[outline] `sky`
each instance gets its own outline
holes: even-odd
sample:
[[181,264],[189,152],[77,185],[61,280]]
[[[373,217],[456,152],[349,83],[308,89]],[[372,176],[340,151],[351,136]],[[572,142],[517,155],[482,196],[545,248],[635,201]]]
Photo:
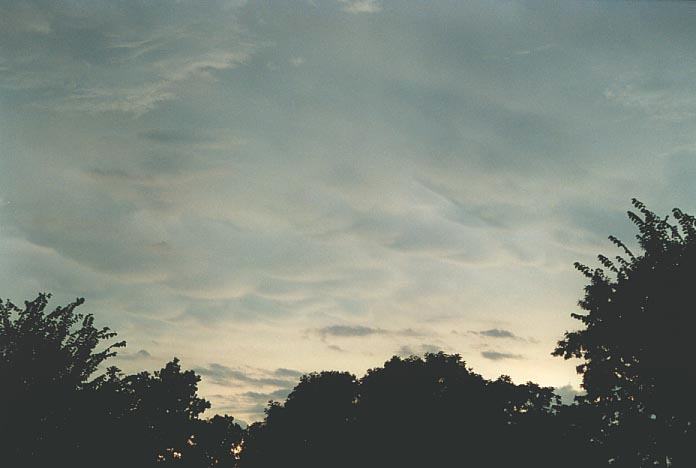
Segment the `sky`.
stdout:
[[213,403],[212,412],[229,413],[248,423],[261,418],[266,400],[284,398],[304,372],[334,369],[360,374],[392,357],[439,350],[460,354],[469,366],[489,379],[505,373],[519,383],[532,380],[570,394],[579,387],[575,364],[549,355],[564,331],[579,327],[569,314],[577,311],[585,278],[572,268],[575,260],[594,265],[597,253],[618,254],[606,239],[611,233],[630,242],[635,233],[625,215],[634,196],[662,214],[674,207],[696,212],[696,4],[687,2],[494,1],[434,2],[359,0],[273,1],[195,0],[101,1],[95,0],[35,1],[0,0],[0,297],[20,303],[41,291],[52,292],[54,306],[85,296],[83,311],[118,332],[129,347],[111,362],[126,371],[158,368],[175,355],[202,376],[199,392]]

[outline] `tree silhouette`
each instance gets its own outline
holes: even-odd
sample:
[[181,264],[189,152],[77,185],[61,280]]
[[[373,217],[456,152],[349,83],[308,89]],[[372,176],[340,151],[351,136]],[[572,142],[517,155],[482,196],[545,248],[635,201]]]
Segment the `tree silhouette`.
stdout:
[[96,329],[93,316],[79,314],[74,310],[85,301],[81,299],[47,313],[46,308],[50,294],[40,294],[35,300],[25,302],[24,308],[19,308],[11,302],[0,301],[0,400],[3,406],[2,422],[0,426],[0,440],[3,445],[5,457],[10,460],[22,459],[40,461],[56,458],[74,443],[66,432],[66,426],[74,414],[79,403],[78,391],[90,389],[91,384],[89,379],[106,359],[115,354],[115,349],[124,346],[125,342],[114,343],[101,350],[96,350],[102,341],[110,340],[117,335],[106,328]]
[[141,460],[173,463],[182,458],[189,445],[189,441],[195,432],[195,422],[198,416],[211,405],[197,396],[197,384],[200,378],[191,371],[182,372],[178,360],[174,359],[163,368],[152,375],[146,371],[122,378],[118,384],[117,393],[126,405],[120,412],[118,420],[120,433],[118,435],[128,450],[124,455],[134,461]]
[[467,368],[459,355],[448,355],[441,352],[426,354],[424,359],[414,356],[404,359],[394,357],[381,368],[371,369],[361,381],[358,405],[361,422],[362,445],[366,447],[372,461],[371,466],[506,466],[510,463],[542,465],[547,453],[539,451],[538,441],[533,447],[527,445],[526,431],[543,434],[555,400],[552,389],[540,387],[534,384],[515,385],[505,376],[491,382]]
[[355,466],[353,462],[355,455],[355,405],[358,386],[355,376],[345,372],[323,372],[304,375],[283,404],[271,402],[266,410],[266,417],[263,423],[252,425],[249,429],[245,442],[242,461],[244,467],[297,466],[314,467],[325,466],[342,467]]
[[75,309],[83,303],[82,298],[47,313],[49,294],[40,294],[35,300],[26,302],[24,309],[0,300],[0,459],[2,466],[32,467],[55,466],[120,468],[127,466],[233,467],[237,465],[233,449],[241,442],[242,430],[229,416],[218,416],[208,421],[198,418],[211,404],[197,396],[197,385],[200,379],[193,371],[182,371],[177,358],[153,374],[146,372],[125,376],[116,367],[109,367],[103,374],[98,374],[100,366],[126,342],[116,342],[99,349],[104,341],[111,341],[117,335],[106,328],[96,329],[93,316],[78,314]]
[[437,353],[403,359],[395,356],[381,368],[370,369],[360,381],[348,373],[326,372],[304,376],[284,404],[273,402],[268,407],[265,420],[252,426],[245,437],[241,461],[242,468],[289,466],[322,467],[328,466],[399,467],[433,466],[551,466],[552,452],[545,447],[552,435],[553,406],[558,401],[551,389],[532,384],[514,385],[507,376],[493,381],[487,380],[467,368],[459,356]]
[[661,218],[634,199],[633,204],[637,211],[627,213],[639,231],[637,238],[641,253],[634,253],[620,240],[610,236],[611,241],[624,252],[613,261],[602,255],[598,256],[602,267],[592,269],[579,263],[575,266],[589,279],[584,298],[579,304],[586,314],[571,314],[585,326],[580,330],[566,333],[553,354],[567,358],[580,358],[584,362],[577,367],[588,395],[582,398],[582,405],[592,405],[599,419],[592,422],[594,444],[606,453],[605,462],[620,467],[667,466],[695,466],[696,458],[693,451],[696,410],[693,394],[696,372],[692,359],[694,355],[692,326],[694,310],[693,286],[696,275],[696,219],[675,208],[672,213],[676,222],[670,222],[668,217]]
[[209,420],[203,420],[199,417],[211,404],[197,396],[197,385],[200,379],[193,371],[182,371],[178,359],[175,358],[153,374],[142,372],[124,377],[117,368],[110,368],[106,376],[101,378],[86,397],[91,397],[93,404],[89,407],[92,425],[102,429],[97,437],[91,438],[86,433],[81,439],[90,441],[77,456],[87,463],[105,453],[112,455],[100,465],[111,467],[135,466],[224,467],[234,467],[237,461],[232,451],[241,441],[242,429],[228,416],[216,416]]
[[238,451],[245,432],[235,421],[233,417],[225,415],[216,415],[210,419],[206,420],[196,419],[194,427],[194,434],[183,455],[182,460],[192,467],[207,467],[230,468],[238,466]]

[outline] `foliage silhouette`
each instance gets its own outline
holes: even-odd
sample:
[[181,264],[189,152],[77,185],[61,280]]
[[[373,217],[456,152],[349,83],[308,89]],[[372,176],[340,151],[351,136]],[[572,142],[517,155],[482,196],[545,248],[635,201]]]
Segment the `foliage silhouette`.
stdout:
[[601,450],[614,467],[696,466],[696,457],[692,448],[695,441],[696,408],[693,396],[696,372],[693,360],[693,282],[696,277],[696,219],[678,209],[673,210],[674,223],[667,217],[661,218],[634,199],[633,204],[637,211],[627,213],[639,231],[637,238],[640,254],[634,253],[620,240],[610,236],[611,241],[623,251],[623,256],[617,256],[613,261],[602,255],[598,257],[602,267],[592,269],[579,263],[575,266],[589,279],[584,298],[579,304],[586,314],[571,314],[585,326],[580,330],[566,333],[553,354],[566,358],[581,358],[584,362],[577,367],[587,394],[581,398],[581,404],[592,406],[597,418],[587,424],[597,450]]
[[[437,353],[403,359],[395,356],[381,368],[370,369],[360,381],[348,373],[326,372],[305,376],[283,404],[273,402],[268,408],[265,421],[251,426],[241,459],[241,466],[250,468],[280,466],[364,466],[461,466],[464,462],[473,466],[505,466],[527,460],[539,466],[545,462],[540,440],[528,445],[542,433],[552,435],[552,410],[559,400],[550,389],[533,384],[515,385],[506,376],[493,381],[487,380],[467,368],[459,356]],[[466,443],[466,454],[462,453],[462,443]]]
[[305,375],[287,398],[283,405],[273,401],[266,410],[266,419],[249,427],[242,455],[242,466],[254,467],[287,466],[328,466],[343,467],[354,466],[356,431],[356,402],[358,386],[355,376],[342,372],[322,372]]
[[0,452],[4,466],[29,467],[60,466],[83,467],[163,466],[172,465],[184,467],[236,466],[236,458],[230,451],[241,442],[242,430],[229,416],[218,416],[210,420],[198,419],[202,412],[211,405],[196,395],[200,378],[191,371],[182,371],[177,358],[153,374],[146,372],[125,376],[114,366],[95,376],[100,366],[126,342],[113,343],[100,350],[101,343],[117,336],[107,328],[96,329],[92,315],[81,315],[74,310],[84,302],[80,299],[50,312],[46,311],[49,295],[41,293],[34,301],[26,302],[23,310],[10,302],[0,302],[0,401],[2,405],[2,419],[0,423]]
[[28,458],[39,461],[54,458],[70,442],[65,432],[66,426],[74,415],[81,391],[90,391],[92,385],[88,379],[108,357],[113,356],[116,348],[124,346],[124,342],[113,343],[100,351],[96,350],[101,341],[113,339],[116,335],[107,328],[96,329],[92,315],[77,314],[75,309],[84,302],[81,298],[63,307],[59,307],[49,313],[45,311],[50,295],[40,294],[35,300],[26,302],[23,309],[10,302],[0,302],[0,399],[3,403],[3,422],[0,428],[0,439],[5,447],[5,454],[9,459]]

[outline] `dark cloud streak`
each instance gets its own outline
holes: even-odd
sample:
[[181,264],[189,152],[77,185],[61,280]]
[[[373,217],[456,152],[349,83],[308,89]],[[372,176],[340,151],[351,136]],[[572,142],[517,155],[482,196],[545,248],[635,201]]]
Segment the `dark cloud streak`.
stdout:
[[359,325],[330,325],[313,331],[323,339],[328,337],[347,338],[359,338],[377,335],[385,336],[386,335],[397,336],[414,337],[425,336],[426,332],[410,328],[392,330],[381,328],[377,328]]
[[480,355],[486,359],[494,361],[509,360],[519,360],[524,359],[523,355],[505,352],[493,351],[487,350],[489,351],[482,351]]

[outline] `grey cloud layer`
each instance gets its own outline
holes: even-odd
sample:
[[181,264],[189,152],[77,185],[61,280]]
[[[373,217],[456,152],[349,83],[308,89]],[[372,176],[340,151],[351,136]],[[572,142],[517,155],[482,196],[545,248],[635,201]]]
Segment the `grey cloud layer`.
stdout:
[[331,325],[316,330],[316,333],[323,338],[329,337],[365,337],[375,335],[386,335],[410,337],[416,337],[421,336],[425,333],[410,328],[398,330],[390,330],[379,328],[375,328],[359,325]]
[[280,368],[270,370],[254,368],[236,369],[217,363],[212,363],[207,366],[194,368],[197,373],[202,376],[205,382],[224,387],[225,393],[214,393],[211,398],[216,405],[216,411],[228,411],[233,415],[252,420],[256,420],[262,417],[265,406],[270,400],[281,401],[293,390],[303,373],[294,369]]
[[523,355],[506,352],[494,351],[489,350],[481,352],[481,356],[486,359],[494,361],[505,360],[514,360],[523,359]]
[[260,386],[286,386],[297,382],[302,373],[298,371],[284,368],[279,368],[274,371],[255,371],[249,372],[237,369],[233,369],[218,363],[212,363],[205,367],[198,367],[194,369],[198,374],[218,385],[229,386],[244,384],[252,384]]
[[426,353],[435,353],[441,351],[441,347],[436,345],[426,344],[414,346],[406,345],[400,347],[396,354],[403,357],[416,356],[420,356]]
[[[692,49],[696,43],[692,12],[679,3],[567,2],[400,2],[357,1],[293,2],[61,2],[0,0],[0,267],[0,296],[21,300],[40,290],[53,290],[57,301],[83,295],[99,320],[121,332],[133,348],[156,356],[183,355],[213,382],[247,382],[216,400],[219,408],[260,405],[259,397],[288,387],[253,389],[255,378],[280,385],[287,375],[240,374],[242,366],[320,369],[340,366],[359,373],[394,351],[419,353],[440,346],[465,354],[468,363],[485,372],[505,371],[525,380],[538,378],[552,384],[575,379],[573,368],[547,355],[570,321],[566,318],[581,292],[581,279],[571,268],[574,260],[591,262],[598,250],[609,254],[608,233],[630,241],[633,232],[623,213],[634,195],[660,211],[676,206],[694,212],[696,155]],[[516,349],[480,353],[477,342],[510,344]],[[123,357],[124,367],[154,360],[134,353]],[[479,330],[473,341],[450,330]]]
[[506,338],[518,340],[522,339],[516,335],[512,332],[508,330],[496,328],[491,329],[479,331],[474,333],[484,337],[499,338]]

